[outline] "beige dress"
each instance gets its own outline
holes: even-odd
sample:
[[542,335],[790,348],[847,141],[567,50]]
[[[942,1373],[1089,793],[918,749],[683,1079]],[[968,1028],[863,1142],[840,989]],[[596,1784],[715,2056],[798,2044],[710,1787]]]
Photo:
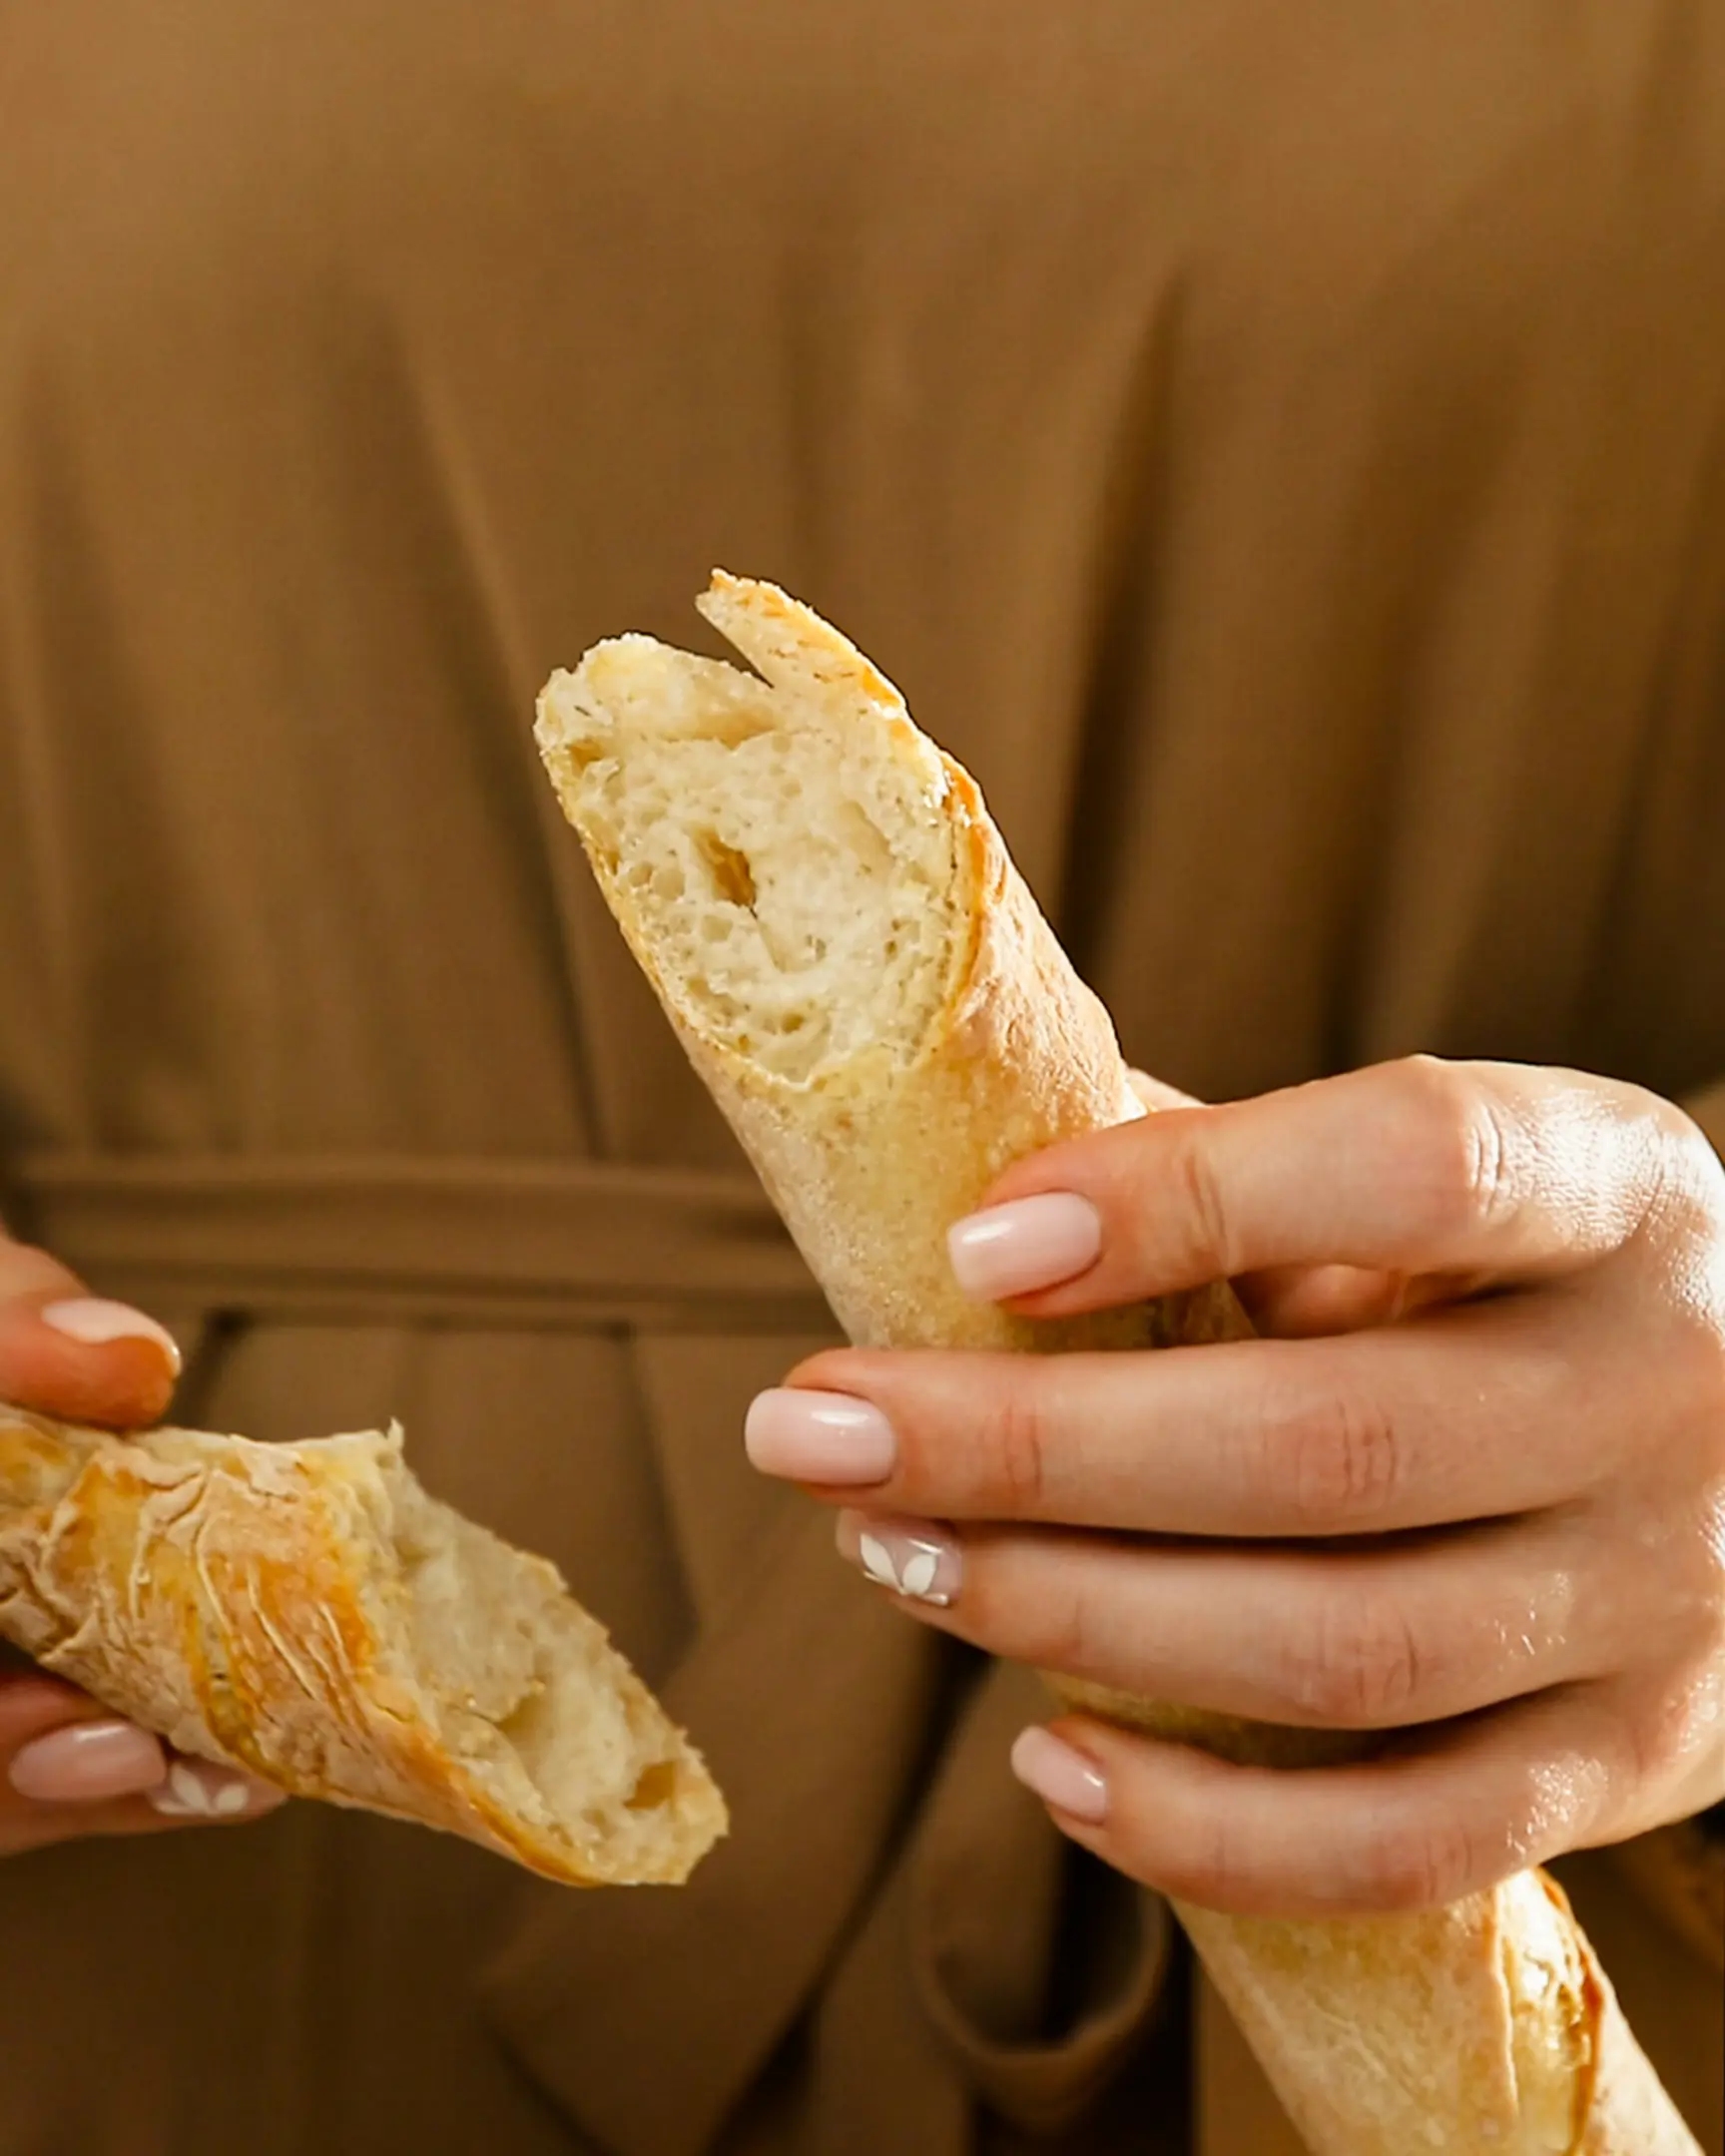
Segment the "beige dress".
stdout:
[[[1061,1846],[1002,1763],[1031,1691],[903,1622],[832,1558],[829,1522],[743,1467],[740,1412],[827,1325],[596,902],[531,757],[530,699],[548,669],[623,626],[684,638],[710,564],[776,576],[851,629],[983,783],[1026,871],[1144,1064],[1207,1095],[1235,1094],[1413,1048],[1576,1062],[1684,1094],[1725,1072],[1725,13],[1711,0],[1476,0],[1341,7],[1312,0],[0,0],[0,1156],[13,1223],[176,1322],[192,1348],[183,1415],[278,1436],[402,1417],[426,1479],[509,1535],[547,1549],[701,1738],[734,1800],[737,1834],[688,1892],[570,1896],[432,1836],[301,1806],[254,1829],[61,1849],[6,1865],[0,1887],[0,2156],[582,2156],[1185,2149],[1189,2048],[1212,2156],[1273,2151],[1281,2130],[1205,2004],[1199,2042],[1165,1912]],[[1717,2153],[1718,1973],[1593,1866],[1626,1994]]]

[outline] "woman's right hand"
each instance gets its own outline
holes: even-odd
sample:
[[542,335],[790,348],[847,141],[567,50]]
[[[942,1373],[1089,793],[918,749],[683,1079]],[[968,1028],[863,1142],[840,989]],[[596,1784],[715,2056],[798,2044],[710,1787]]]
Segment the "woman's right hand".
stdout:
[[[254,1818],[282,1803],[282,1793],[252,1779],[172,1754],[155,1736],[111,1714],[95,1700],[0,1644],[0,1858],[83,1836],[144,1834],[187,1825]],[[76,1278],[44,1254],[0,1236],[0,1400],[67,1419],[120,1429],[155,1423],[169,1403],[179,1368],[179,1352],[169,1335],[152,1320],[125,1306],[90,1298]]]

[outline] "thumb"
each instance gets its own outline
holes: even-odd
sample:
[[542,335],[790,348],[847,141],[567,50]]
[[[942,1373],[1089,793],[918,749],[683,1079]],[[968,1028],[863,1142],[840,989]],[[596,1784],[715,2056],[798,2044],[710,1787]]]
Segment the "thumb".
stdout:
[[168,1405],[182,1363],[171,1335],[157,1322],[126,1305],[90,1297],[76,1277],[43,1252],[0,1237],[0,1400],[72,1420],[119,1428],[145,1426],[158,1420]]

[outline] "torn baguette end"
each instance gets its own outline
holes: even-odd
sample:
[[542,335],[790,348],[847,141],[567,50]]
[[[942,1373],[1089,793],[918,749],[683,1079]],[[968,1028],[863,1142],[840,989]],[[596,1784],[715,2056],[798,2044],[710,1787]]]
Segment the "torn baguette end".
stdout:
[[575,1886],[683,1881],[726,1829],[725,1805],[698,1755],[545,1560],[517,1550],[426,1493],[406,1464],[398,1427],[281,1445],[173,1428],[122,1437],[0,1407],[0,1636],[184,1753],[256,1774],[291,1794],[414,1821],[475,1841],[551,1879]]
[[[775,587],[719,575],[699,604],[756,672],[627,636],[594,646],[573,672],[557,672],[540,695],[535,735],[564,808],[627,935],[680,1027],[712,1052],[745,1058],[764,1082],[820,1089],[859,1059],[884,1053],[901,1067],[914,1061],[957,992],[972,953],[968,827],[950,811],[959,775],[910,724],[899,693],[845,640]],[[859,974],[873,984],[866,997],[854,993]]]

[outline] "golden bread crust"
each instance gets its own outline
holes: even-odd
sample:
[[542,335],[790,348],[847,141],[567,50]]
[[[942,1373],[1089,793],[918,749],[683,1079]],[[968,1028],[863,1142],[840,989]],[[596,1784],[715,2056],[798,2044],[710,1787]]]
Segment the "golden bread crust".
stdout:
[[483,1539],[545,1606],[683,1778],[674,1820],[658,1851],[634,1851],[620,1864],[597,1833],[582,1841],[545,1806],[525,1806],[496,1771],[495,1725],[439,1693],[436,1669],[421,1666],[412,1642],[411,1554],[401,1548],[403,1494],[428,1505],[402,1463],[399,1432],[368,1432],[282,1446],[171,1428],[120,1438],[0,1407],[0,1636],[185,1753],[258,1775],[296,1796],[375,1811],[459,1835],[566,1884],[683,1877],[723,1827],[723,1806],[696,1757],[547,1564]]

